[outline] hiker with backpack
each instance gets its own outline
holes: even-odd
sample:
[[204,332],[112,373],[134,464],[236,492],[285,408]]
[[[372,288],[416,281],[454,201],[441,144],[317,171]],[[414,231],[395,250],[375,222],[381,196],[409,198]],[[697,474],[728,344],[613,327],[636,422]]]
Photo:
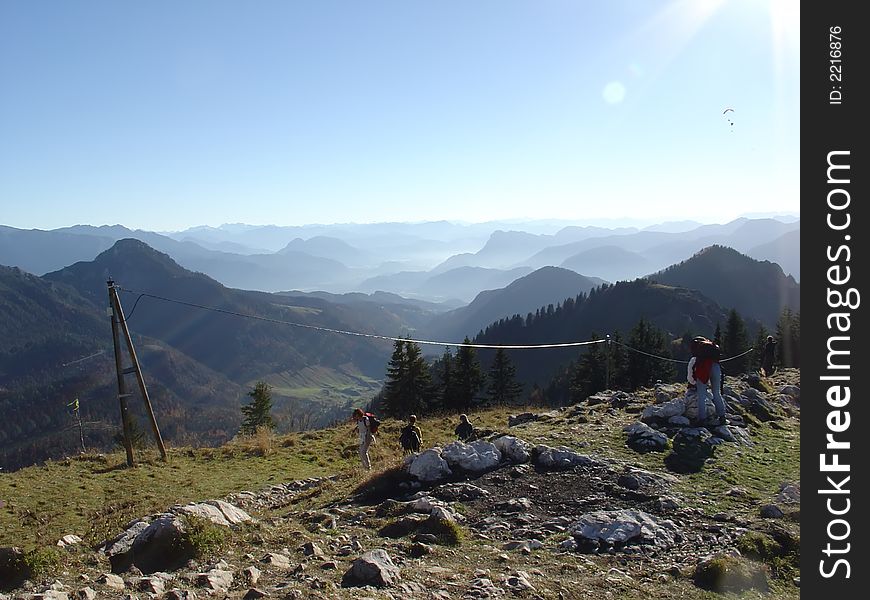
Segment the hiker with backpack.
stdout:
[[364,412],[361,408],[356,408],[353,413],[352,419],[356,424],[355,428],[359,436],[359,453],[362,465],[367,470],[371,470],[371,465],[368,451],[372,443],[376,443],[375,434],[377,433],[380,422],[373,414]]
[[717,415],[717,425],[726,425],[725,415],[726,411],[725,404],[721,394],[722,373],[719,361],[721,357],[721,350],[717,344],[702,336],[696,336],[691,343],[692,358],[689,362],[687,378],[690,385],[695,385],[697,392],[697,405],[698,409],[697,424],[704,425],[706,420],[706,408],[707,388],[709,384],[712,389],[712,395]]
[[420,427],[416,425],[417,417],[414,415],[409,415],[408,422],[402,430],[399,438],[400,444],[406,455],[412,454],[420,452],[422,445],[422,433]]

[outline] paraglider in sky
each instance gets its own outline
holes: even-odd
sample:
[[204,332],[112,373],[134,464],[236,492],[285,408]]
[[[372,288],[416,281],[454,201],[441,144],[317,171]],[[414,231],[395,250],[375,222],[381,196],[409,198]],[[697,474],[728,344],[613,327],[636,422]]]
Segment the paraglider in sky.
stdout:
[[[734,112],[734,109],[729,107],[724,110],[722,114],[725,115],[730,112]],[[733,132],[733,124],[734,124],[730,117],[726,117],[726,119],[731,127],[731,131]]]

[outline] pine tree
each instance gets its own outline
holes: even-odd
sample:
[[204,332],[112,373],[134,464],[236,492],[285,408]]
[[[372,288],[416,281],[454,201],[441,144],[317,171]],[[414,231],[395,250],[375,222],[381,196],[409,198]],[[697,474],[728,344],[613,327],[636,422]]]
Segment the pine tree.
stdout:
[[[637,352],[631,352],[627,358],[627,378],[630,388],[633,389],[654,384],[657,380],[668,381],[674,377],[673,363]],[[663,332],[651,324],[642,317],[630,333],[627,345],[638,350],[665,358],[670,358],[670,347]]]
[[259,427],[274,428],[274,423],[271,414],[272,403],[271,390],[270,386],[264,381],[258,381],[252,391],[247,394],[252,398],[250,403],[241,408],[244,418],[239,432],[244,435],[253,435]]
[[[455,403],[455,408],[464,411],[470,410],[476,396],[484,383],[484,377],[475,350],[467,345],[462,345],[457,353],[455,364],[455,395],[452,399]],[[462,344],[471,344],[470,339],[466,336]]]
[[522,394],[522,385],[516,381],[516,370],[503,348],[499,348],[496,352],[492,366],[489,372],[489,386],[488,390],[489,396],[492,402],[497,405],[511,404]]
[[738,358],[732,358],[738,356],[747,350],[748,346],[748,335],[745,324],[736,309],[731,309],[726,325],[722,347],[722,352],[723,358],[730,358],[732,359],[722,363],[723,372],[731,375],[735,375],[746,372],[749,362],[749,356],[745,355]]
[[795,367],[800,365],[800,312],[794,313],[788,308],[785,308],[781,314],[777,322],[776,329],[778,360],[779,365],[786,367]]
[[[607,349],[601,349],[597,343],[590,346],[579,358],[571,375],[570,388],[571,401],[577,403],[604,389],[606,384],[607,364]],[[600,336],[594,331],[591,335],[595,340]]]
[[433,403],[434,391],[428,366],[423,358],[419,345],[412,342],[395,341],[394,350],[387,368],[387,378],[381,405],[384,413],[394,417],[401,418],[413,413],[421,412]]

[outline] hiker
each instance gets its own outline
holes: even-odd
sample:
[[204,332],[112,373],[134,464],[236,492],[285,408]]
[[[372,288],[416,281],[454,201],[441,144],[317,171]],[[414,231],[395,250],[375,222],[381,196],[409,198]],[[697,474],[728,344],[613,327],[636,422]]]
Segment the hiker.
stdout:
[[422,433],[420,427],[416,424],[417,418],[415,415],[410,415],[408,419],[408,424],[402,429],[399,440],[406,456],[407,455],[420,452],[422,444]]
[[720,361],[721,352],[718,345],[700,335],[693,339],[691,344],[692,358],[689,362],[687,376],[688,382],[696,387],[697,393],[697,405],[698,409],[697,424],[702,426],[706,420],[706,408],[707,388],[709,384],[712,389],[712,395],[717,415],[717,425],[726,425],[725,417],[726,409],[721,393],[722,379]]
[[466,442],[474,435],[474,427],[469,421],[467,415],[461,413],[460,418],[460,424],[456,427],[455,432],[460,441]]
[[352,419],[356,424],[355,428],[359,436],[359,453],[362,465],[367,470],[371,469],[370,458],[368,452],[369,448],[375,439],[371,429],[370,418],[362,409],[356,408],[353,412]]
[[768,377],[774,374],[776,369],[774,364],[776,353],[776,342],[773,337],[773,336],[768,335],[763,351],[761,367],[762,375]]

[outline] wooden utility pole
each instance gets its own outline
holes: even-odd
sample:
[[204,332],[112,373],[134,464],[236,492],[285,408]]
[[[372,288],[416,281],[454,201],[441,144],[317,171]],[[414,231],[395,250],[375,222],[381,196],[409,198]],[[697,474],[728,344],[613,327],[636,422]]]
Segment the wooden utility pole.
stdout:
[[113,298],[116,294],[113,281],[109,280],[107,283],[109,291],[109,307],[108,311],[111,318],[114,351],[118,388],[118,395],[120,407],[124,446],[126,451],[127,463],[129,467],[134,467],[134,459],[132,447],[130,414],[129,414],[127,400],[131,395],[127,390],[122,363],[118,318]]
[[[121,402],[122,415],[126,414],[126,398],[131,395],[126,393],[126,387],[123,380],[124,375],[134,373],[142,395],[155,439],[163,461],[167,459],[165,447],[150,400],[141,369],[115,286],[112,280],[107,281],[112,316],[113,338],[115,349],[117,375],[119,383],[119,398]],[[118,333],[119,326],[123,333],[127,348],[133,365],[126,369],[122,368],[120,357],[120,345]],[[125,429],[125,446],[128,456],[128,465],[132,466],[132,447],[128,421],[124,421]]]

